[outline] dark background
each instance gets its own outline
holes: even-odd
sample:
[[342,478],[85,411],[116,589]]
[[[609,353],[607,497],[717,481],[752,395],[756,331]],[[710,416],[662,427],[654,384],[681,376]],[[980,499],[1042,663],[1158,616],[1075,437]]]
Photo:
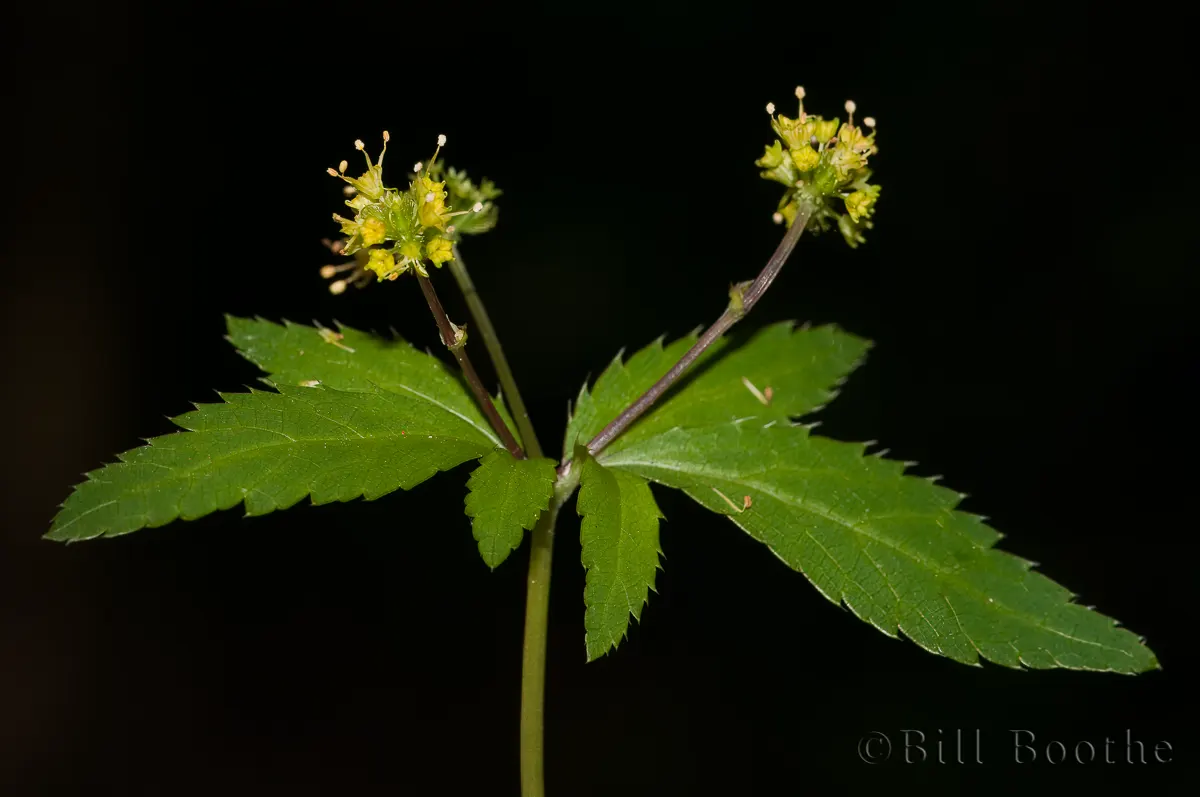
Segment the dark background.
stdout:
[[[617,653],[585,667],[577,519],[569,504],[557,540],[547,703],[547,777],[551,795],[858,794],[868,789],[1106,791],[1194,773],[1194,432],[1196,200],[1191,20],[1178,14],[1107,16],[1088,6],[1006,2],[877,10],[854,3],[609,8],[604,14],[427,3],[327,4],[319,10],[262,2],[150,6],[29,4],[5,30],[5,178],[2,397],[7,442],[0,558],[0,793],[174,795],[515,794],[525,547],[493,574],[479,561],[461,505],[469,465],[377,502],[299,509],[246,521],[238,511],[70,548],[38,539],[79,474],[172,427],[165,418],[256,379],[223,339],[223,312],[397,330],[420,345],[438,341],[414,285],[406,280],[332,298],[317,273],[341,194],[323,170],[389,128],[395,165],[427,157],[437,133],[449,135],[448,160],[501,185],[501,226],[465,247],[548,448],[558,447],[567,399],[617,351],[715,319],[730,281],[752,278],[779,238],[769,218],[778,195],[751,164],[771,138],[764,103],[791,110],[793,85],[806,84],[810,111],[838,114],[846,96],[879,121],[880,212],[868,245],[852,252],[834,236],[806,240],[748,325],[788,318],[838,323],[878,345],[821,421],[830,437],[875,440],[970,496],[964,508],[988,515],[1011,549],[1150,641],[1165,669],[1139,677],[965,667],[884,636],[830,603],[759,545],[677,493],[659,489],[665,567],[643,619]],[[1174,745],[1171,765],[1014,766],[1007,746],[1014,727],[1069,744],[1125,736]],[[855,748],[867,732],[982,730],[985,765],[864,765]]]

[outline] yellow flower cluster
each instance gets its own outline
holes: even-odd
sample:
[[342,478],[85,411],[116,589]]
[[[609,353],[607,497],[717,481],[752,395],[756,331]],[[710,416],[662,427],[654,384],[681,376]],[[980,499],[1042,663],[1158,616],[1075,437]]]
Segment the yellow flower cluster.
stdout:
[[871,220],[880,189],[868,182],[871,172],[868,167],[869,158],[878,151],[875,141],[875,119],[864,117],[861,126],[854,124],[855,103],[847,100],[845,107],[849,117],[846,123],[805,113],[803,102],[806,93],[802,87],[796,87],[796,96],[799,101],[798,114],[794,119],[777,113],[773,102],[767,105],[773,130],[778,137],[756,162],[763,178],[780,183],[787,188],[775,214],[776,222],[792,225],[802,206],[812,207],[809,224],[816,232],[836,225],[852,247],[864,241],[863,231],[873,226]]
[[453,258],[453,217],[480,212],[483,208],[479,202],[469,209],[454,211],[447,204],[446,182],[434,179],[442,170],[436,159],[446,141],[446,136],[439,136],[437,149],[427,166],[419,162],[412,168],[415,174],[406,191],[387,187],[383,179],[383,161],[390,135],[384,131],[384,148],[376,161],[372,161],[361,140],[355,142],[356,148],[363,152],[368,169],[358,177],[347,176],[347,161],[326,171],[345,182],[346,205],[356,212],[351,219],[334,213],[345,239],[334,248],[340,254],[356,256],[355,262],[344,266],[328,266],[321,270],[327,278],[353,267],[354,272],[350,280],[340,279],[330,285],[331,292],[342,293],[349,281],[357,285],[364,275],[374,274],[378,280],[393,280],[410,270],[423,277],[428,277],[427,263],[439,267]]

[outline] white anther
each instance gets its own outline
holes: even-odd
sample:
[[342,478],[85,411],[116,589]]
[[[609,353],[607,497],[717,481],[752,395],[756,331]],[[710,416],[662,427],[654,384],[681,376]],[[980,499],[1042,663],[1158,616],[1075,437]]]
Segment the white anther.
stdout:
[[358,140],[356,139],[354,143],[357,150],[363,150],[365,145],[362,140]]
[[434,193],[430,192],[425,195],[424,200],[427,203],[434,201]]
[[876,125],[876,121],[874,117],[867,116],[869,117],[864,117],[863,122],[864,126],[869,128],[874,129]]
[[413,172],[420,172],[423,167],[423,162],[416,162],[413,167]]
[[329,279],[338,273],[337,267],[333,265],[327,265],[320,268],[320,276],[325,279]]
[[339,164],[338,170],[340,173],[344,173],[348,167],[348,163],[346,160],[342,160]]
[[389,142],[390,140],[390,135],[389,131],[385,130],[383,132],[383,139],[385,143]]
[[444,134],[440,134],[437,139],[437,143],[440,148],[446,145],[447,138]]
[[480,202],[477,202],[473,205],[472,210],[477,213],[482,211],[484,205]]
[[783,214],[779,212],[775,212],[772,216],[772,219],[775,224],[781,224],[784,222],[784,218]]
[[805,90],[803,86],[797,86],[795,89],[795,96],[799,99],[804,99],[806,95]]
[[766,106],[767,113],[773,115],[775,112],[775,106],[773,102],[769,102]]
[[337,280],[329,285],[329,290],[331,294],[336,295],[342,294],[346,290],[347,284],[346,280]]
[[853,114],[856,110],[856,103],[852,100],[846,100],[844,107],[848,114]]

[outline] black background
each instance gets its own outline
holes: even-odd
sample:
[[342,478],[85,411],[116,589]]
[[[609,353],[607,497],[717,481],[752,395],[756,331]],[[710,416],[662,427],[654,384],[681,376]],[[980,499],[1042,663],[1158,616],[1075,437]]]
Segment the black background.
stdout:
[[[265,3],[26,7],[5,33],[5,188],[2,332],[6,445],[0,564],[0,794],[515,794],[525,547],[493,574],[479,561],[461,505],[468,465],[401,495],[242,520],[238,510],[113,540],[62,547],[39,539],[79,474],[172,427],[165,418],[257,378],[223,339],[223,312],[397,330],[422,346],[438,342],[415,286],[406,280],[332,298],[317,274],[341,194],[323,170],[390,129],[394,164],[427,157],[437,133],[449,135],[448,160],[503,187],[500,227],[464,250],[505,342],[547,448],[558,447],[567,400],[620,349],[715,319],[730,281],[751,278],[776,244],[775,191],[750,163],[771,140],[764,103],[791,109],[793,85],[806,84],[810,111],[838,114],[846,96],[879,120],[878,180],[885,188],[869,244],[852,252],[834,235],[805,241],[748,326],[786,318],[836,323],[877,342],[868,361],[820,418],[825,435],[876,441],[971,496],[965,504],[1009,536],[1002,544],[1149,640],[1165,669],[1139,677],[965,667],[888,638],[828,602],[763,548],[679,494],[657,488],[666,558],[648,609],[617,653],[585,667],[577,519],[568,505],[556,545],[547,703],[547,775],[550,794],[861,794],[867,789],[1101,791],[1191,777],[1194,757],[1194,428],[1196,209],[1190,18],[1038,3],[873,8],[854,3],[611,8],[607,11],[479,9],[455,3],[328,4],[318,11]],[[1008,731],[1017,728],[1070,744],[1125,736],[1174,745],[1171,765],[1013,765]],[[855,751],[865,733],[982,731],[984,765],[866,765]],[[454,318],[467,317],[445,274],[437,274]]]

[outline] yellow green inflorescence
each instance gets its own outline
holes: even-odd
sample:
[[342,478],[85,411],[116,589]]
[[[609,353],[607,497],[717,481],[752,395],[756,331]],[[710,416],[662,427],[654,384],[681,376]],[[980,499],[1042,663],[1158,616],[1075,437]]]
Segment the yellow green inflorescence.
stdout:
[[[413,167],[414,174],[406,191],[387,187],[383,180],[383,161],[390,135],[385,130],[383,150],[373,163],[361,141],[355,141],[356,148],[364,153],[367,170],[357,178],[346,175],[347,161],[342,161],[337,169],[327,169],[330,174],[345,181],[346,203],[355,213],[351,219],[334,213],[345,240],[334,251],[357,257],[354,265],[325,267],[321,272],[328,277],[353,267],[355,275],[374,274],[378,280],[392,280],[409,271],[428,277],[427,264],[439,267],[453,258],[453,243],[462,232],[482,232],[494,225],[496,211],[491,201],[501,193],[487,179],[477,188],[464,173],[446,169],[436,160],[446,136],[438,136],[438,147],[428,164],[418,163]],[[329,287],[334,294],[344,291],[348,280],[338,280]],[[455,217],[462,217],[461,230],[455,227]]]
[[875,119],[864,117],[861,126],[854,125],[855,104],[848,100],[845,105],[849,118],[846,123],[807,114],[803,107],[804,87],[796,87],[796,97],[800,101],[797,118],[776,114],[774,103],[767,104],[773,129],[778,137],[755,163],[764,170],[761,177],[783,184],[787,189],[774,216],[777,223],[786,223],[790,227],[802,205],[809,204],[814,208],[808,227],[816,232],[836,225],[851,247],[866,241],[863,232],[873,226],[871,221],[880,190],[879,186],[870,184],[869,158],[878,151],[875,141]]

